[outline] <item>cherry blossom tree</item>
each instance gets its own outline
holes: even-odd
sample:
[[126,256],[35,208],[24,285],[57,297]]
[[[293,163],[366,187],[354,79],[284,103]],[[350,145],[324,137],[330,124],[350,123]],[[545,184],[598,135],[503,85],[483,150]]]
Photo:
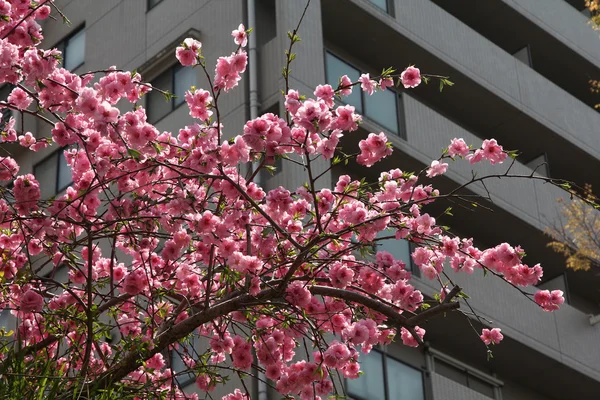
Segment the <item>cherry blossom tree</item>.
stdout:
[[[377,181],[355,180],[343,174],[331,188],[319,186],[328,171],[316,173],[315,163],[325,160],[332,166],[352,159],[368,168],[393,153],[384,133],[369,133],[352,155],[336,151],[343,135],[355,135],[362,118],[343,98],[358,89],[370,94],[398,84],[411,89],[432,78],[450,85],[446,78],[423,74],[413,65],[398,74],[392,68],[373,78],[365,73],[356,83],[343,75],[338,86],[320,85],[306,98],[291,88],[285,95],[285,115],[265,114],[244,124],[239,135],[225,141],[218,100],[238,85],[247,66],[246,44],[249,31],[242,25],[233,31],[232,54],[218,58],[214,74],[202,55],[202,43],[187,38],[174,54],[185,68],[202,68],[210,84],[207,89],[191,88],[184,97],[195,123],[174,132],[161,132],[147,121],[146,111],[136,103],[153,88],[138,73],[112,69],[77,75],[59,66],[60,51],[41,49],[42,31],[37,21],[62,12],[50,1],[0,0],[0,82],[15,86],[2,106],[51,126],[51,138],[17,130],[13,117],[2,129],[2,143],[15,143],[33,152],[49,146],[62,146],[74,181],[63,194],[51,199],[41,198],[39,182],[33,174],[20,174],[20,165],[10,154],[0,157],[0,178],[5,184],[0,201],[0,310],[9,310],[18,323],[15,332],[2,331],[5,340],[0,341],[0,392],[22,398],[199,398],[183,394],[176,383],[179,375],[192,373],[200,390],[210,392],[230,376],[262,373],[281,394],[289,398],[318,399],[345,393],[333,377],[358,378],[361,352],[397,340],[408,346],[422,345],[426,320],[458,309],[468,296],[443,276],[446,268],[470,274],[487,270],[491,279],[502,279],[549,312],[564,302],[561,291],[526,291],[542,277],[542,267],[525,265],[523,248],[505,243],[479,250],[472,239],[456,236],[427,212],[428,204],[459,196],[468,185],[490,178],[547,178],[514,176],[507,172],[477,178],[445,194],[428,182],[446,173],[451,161],[499,164],[514,157],[492,138],[475,147],[456,137],[432,164],[416,173],[395,169],[382,173]],[[418,245],[411,258],[424,277],[440,282],[440,292],[423,294],[414,288],[405,263],[384,251],[372,252],[377,240],[404,239]],[[301,166],[307,175],[304,186],[264,191],[255,178],[276,159]],[[488,347],[503,340],[498,327],[475,332]],[[173,371],[165,355],[169,350],[181,352],[187,371]],[[206,339],[207,347],[183,353],[182,346],[193,334]],[[299,31],[291,31],[285,82]],[[244,383],[224,400],[250,398]],[[56,276],[62,267],[69,271],[66,280]],[[127,113],[116,107],[131,103]],[[388,238],[377,234],[392,231]]]

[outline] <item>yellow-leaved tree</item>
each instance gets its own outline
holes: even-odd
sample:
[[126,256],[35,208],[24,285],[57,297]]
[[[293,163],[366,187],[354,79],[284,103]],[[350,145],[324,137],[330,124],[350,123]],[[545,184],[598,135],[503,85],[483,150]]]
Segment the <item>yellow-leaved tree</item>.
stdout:
[[584,199],[576,198],[569,202],[558,200],[561,205],[561,212],[563,216],[563,224],[550,227],[549,232],[553,239],[548,245],[553,250],[566,256],[566,267],[576,270],[589,270],[593,268],[600,268],[600,210],[598,206],[598,198],[593,194],[591,185],[586,185]]

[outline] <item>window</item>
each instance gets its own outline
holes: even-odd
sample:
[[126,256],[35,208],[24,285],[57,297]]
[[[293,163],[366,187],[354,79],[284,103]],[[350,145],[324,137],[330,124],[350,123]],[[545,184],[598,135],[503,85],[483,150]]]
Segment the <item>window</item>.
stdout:
[[164,95],[157,90],[151,91],[147,96],[147,109],[148,119],[150,123],[154,123],[163,118],[185,101],[184,97],[186,92],[192,86],[196,85],[196,72],[193,68],[187,67],[183,67],[178,64],[165,71],[151,82],[152,86],[164,91],[174,94],[176,96],[167,101]]
[[444,354],[433,349],[429,348],[428,351],[429,355],[433,360],[433,366],[434,372],[469,388],[474,391],[493,399],[501,400],[501,387],[504,383],[492,376],[481,372],[476,369],[469,366]]
[[387,88],[385,91],[380,91],[374,92],[370,97],[368,94],[364,95],[365,115],[393,133],[398,134],[398,115],[397,111],[398,107],[397,102],[397,94]]
[[40,183],[41,197],[44,200],[56,195],[67,188],[72,182],[72,175],[70,167],[67,165],[66,160],[63,154],[63,149],[59,149],[43,160],[34,166],[34,175]]
[[86,36],[84,27],[81,27],[71,35],[56,45],[56,48],[62,52],[62,66],[68,70],[73,71],[84,63],[85,59],[85,44]]
[[[338,86],[340,78],[344,75],[347,75],[353,83],[358,80],[360,76],[360,71],[354,68],[337,57],[327,52],[326,57],[326,80],[334,89]],[[344,97],[344,101],[348,104],[354,106],[357,112],[363,114],[361,92],[355,88],[349,96]]]
[[350,397],[357,400],[424,400],[424,394],[423,375],[421,371],[405,364],[379,351],[373,350],[367,355],[361,354],[359,358],[361,369],[364,373],[360,378],[352,380],[347,380],[347,392]]
[[[403,137],[400,133],[399,124],[398,94],[392,90],[388,89],[375,92],[370,96],[361,91],[359,87],[355,87],[351,95],[343,97],[343,101],[347,104],[354,106],[357,112],[365,116],[385,128],[390,132]],[[340,77],[346,75],[353,81],[357,81],[361,74],[359,70],[327,51],[326,56],[326,78],[328,83],[335,88],[338,86]]]
[[532,64],[531,53],[529,45],[526,45],[526,46],[520,49],[512,55],[516,58],[527,65],[531,67],[532,67]]
[[372,3],[387,13],[389,13],[389,9],[388,7],[387,0],[368,0]]
[[[402,260],[406,265],[405,269],[412,272],[414,275],[419,276],[419,268],[413,268],[413,265],[411,255],[412,249],[411,243],[405,240],[397,240],[393,238],[382,240],[377,242],[377,251],[387,251],[397,260]],[[378,233],[376,237],[386,237],[395,235],[395,230],[387,229]]]
[[277,36],[277,30],[276,7],[275,0],[260,0],[255,3],[256,9],[256,28],[253,32],[256,36],[257,44],[259,48],[266,44]]
[[[6,125],[9,121],[13,114],[12,110],[8,108],[1,108],[0,127],[0,131],[4,130]],[[14,87],[13,85],[9,84],[4,84],[0,89],[0,101],[7,101],[7,99]]]
[[160,3],[163,0],[147,0],[147,8],[148,12],[150,10]]
[[526,166],[532,170],[535,170],[536,173],[545,177],[550,177],[550,173],[549,166],[546,154],[541,154],[530,161],[526,163]]
[[182,358],[187,357],[195,358],[196,354],[193,345],[195,338],[193,335],[189,341],[183,342],[177,347],[179,348],[171,350],[170,366],[176,375],[178,385],[183,388],[195,380],[196,376],[192,372],[181,373],[190,369],[184,362]]

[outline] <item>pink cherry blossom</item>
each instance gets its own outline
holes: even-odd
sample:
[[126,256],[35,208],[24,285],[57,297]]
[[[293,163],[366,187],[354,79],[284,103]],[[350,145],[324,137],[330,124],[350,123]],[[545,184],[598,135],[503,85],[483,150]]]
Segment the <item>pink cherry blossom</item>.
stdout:
[[41,311],[44,303],[43,297],[36,292],[30,289],[22,295],[20,302],[19,307],[21,311],[26,313],[33,312],[37,312]]
[[339,87],[341,88],[340,93],[341,96],[347,96],[351,94],[352,92],[352,82],[350,78],[346,75],[343,75],[340,79]]
[[202,46],[200,42],[194,39],[190,38],[186,38],[182,44],[176,48],[176,56],[180,63],[184,66],[192,66],[198,64],[198,57],[200,50]]
[[462,138],[456,139],[458,138],[454,138],[451,143],[451,144],[448,149],[448,155],[451,157],[459,156],[461,157],[465,157],[469,154],[469,150],[468,146]]
[[361,83],[361,89],[367,93],[367,94],[372,95],[377,86],[377,82],[373,80],[371,80],[369,74],[362,74],[359,79]]
[[5,181],[14,179],[19,170],[19,166],[13,158],[9,157],[0,157],[0,180]]
[[[411,347],[418,347],[419,344],[413,335],[405,328],[401,328],[401,338],[403,342],[404,345]],[[425,330],[417,326],[414,327],[414,331],[418,336],[421,340],[424,336],[425,332]]]
[[15,106],[19,109],[22,110],[26,109],[30,105],[33,100],[23,89],[17,87],[13,89],[8,97],[7,101]]
[[563,292],[560,290],[555,290],[551,291],[547,290],[541,290],[536,292],[534,296],[534,300],[537,304],[541,306],[543,310],[548,311],[554,311],[559,309],[559,308],[564,302]]
[[359,146],[361,150],[361,154],[357,158],[357,162],[368,167],[372,166],[375,163],[391,154],[392,152],[391,148],[387,146],[387,138],[384,133],[377,134],[370,133],[367,140],[360,140]]
[[427,171],[427,177],[431,178],[437,176],[444,174],[447,171],[448,165],[447,163],[443,163],[437,160],[433,160],[431,164],[429,169]]
[[244,47],[247,45],[248,37],[247,33],[243,24],[240,24],[237,30],[232,30],[232,35],[234,39],[235,44],[240,45],[238,46]]
[[385,77],[387,78],[381,78],[379,82],[379,87],[382,89],[380,90],[384,90],[388,87],[394,87],[394,82],[393,78],[389,77]]
[[501,333],[501,329],[498,328],[494,328],[490,330],[488,329],[483,329],[480,337],[483,342],[487,345],[494,344],[498,344],[502,341],[504,337]]
[[405,88],[414,88],[418,86],[421,82],[421,75],[419,69],[415,67],[409,66],[402,72],[400,78]]

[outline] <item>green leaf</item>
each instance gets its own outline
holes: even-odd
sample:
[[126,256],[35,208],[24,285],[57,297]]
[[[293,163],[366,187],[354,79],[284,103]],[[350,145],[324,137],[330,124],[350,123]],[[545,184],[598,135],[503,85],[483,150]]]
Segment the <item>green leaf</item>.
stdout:
[[131,157],[137,161],[139,161],[141,158],[141,153],[138,151],[134,149],[129,148],[127,151],[127,154]]

